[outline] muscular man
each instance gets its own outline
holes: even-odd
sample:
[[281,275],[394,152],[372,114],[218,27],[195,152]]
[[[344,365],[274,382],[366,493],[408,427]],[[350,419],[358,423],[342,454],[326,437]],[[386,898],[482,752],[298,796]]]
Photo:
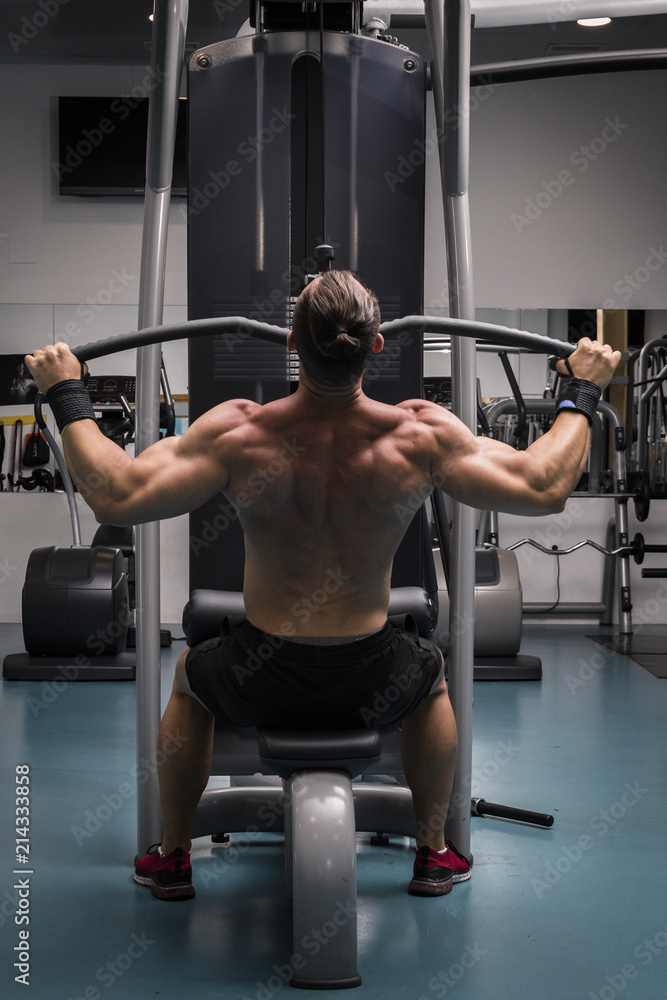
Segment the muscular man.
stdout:
[[[407,524],[399,514],[416,494],[424,497],[437,484],[456,500],[480,508],[531,516],[560,511],[584,469],[595,406],[621,355],[585,338],[570,359],[572,377],[565,382],[553,428],[522,453],[488,438],[476,437],[446,409],[419,399],[388,406],[366,397],[360,383],[370,354],[383,350],[378,302],[349,272],[335,271],[316,278],[298,298],[287,346],[298,351],[301,364],[298,392],[262,406],[244,399],[224,402],[196,420],[184,435],[159,441],[133,459],[98,430],[80,377],[80,364],[63,343],[25,358],[41,390],[46,392],[62,433],[65,457],[74,480],[100,522],[127,525],[171,517],[190,511],[220,492],[237,507],[245,539],[244,597],[247,620],[226,637],[186,651],[178,661],[172,694],[160,726],[160,788],[164,827],[162,843],[136,862],[134,878],[163,900],[194,896],[190,858],[192,824],[197,804],[209,777],[215,715],[233,725],[283,725],[307,728],[365,725],[376,698],[392,684],[404,693],[375,724],[401,721],[402,760],[417,818],[417,856],[409,892],[420,895],[442,895],[471,874],[467,861],[443,837],[456,753],[456,728],[444,680],[442,654],[432,642],[414,639],[387,620],[392,561]],[[260,475],[271,464],[271,477]]]

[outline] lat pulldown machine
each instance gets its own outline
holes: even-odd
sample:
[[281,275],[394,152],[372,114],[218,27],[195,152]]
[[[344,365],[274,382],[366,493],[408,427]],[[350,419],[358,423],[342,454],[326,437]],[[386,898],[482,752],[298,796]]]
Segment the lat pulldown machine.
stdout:
[[[209,334],[192,342],[192,374],[203,364],[215,374],[216,400],[225,397],[224,362],[231,362],[236,396],[244,378],[253,398],[268,399],[274,391],[289,391],[290,364],[284,348],[246,354],[254,332],[284,344],[294,283],[312,243],[335,242],[338,265],[356,269],[376,289],[386,316],[402,316],[421,306],[421,244],[412,247],[390,216],[395,212],[412,239],[422,231],[412,215],[421,204],[420,178],[404,189],[412,193],[407,211],[400,210],[401,191],[390,212],[375,200],[382,158],[392,155],[391,132],[397,128],[402,141],[412,141],[423,114],[425,68],[418,56],[385,42],[356,35],[356,5],[352,5],[352,31],[325,32],[323,9],[316,30],[301,26],[275,34],[262,30],[261,6],[256,8],[256,34],[195,53],[190,63],[192,142],[214,143],[222,159],[200,163],[191,150],[191,184],[202,193],[197,209],[191,196],[189,251],[209,276],[202,283],[190,267],[191,316],[205,316],[172,331],[161,327],[164,265],[176,103],[188,4],[157,0],[154,27],[154,70],[161,83],[151,95],[139,334],[121,338],[122,349],[140,344],[137,395],[137,449],[153,443],[159,397],[159,339]],[[267,769],[284,777],[286,790],[235,788],[205,794],[194,835],[251,824],[261,802],[279,795],[284,806],[288,880],[294,891],[294,939],[329,914],[342,879],[349,888],[349,912],[356,915],[355,807],[359,829],[414,833],[410,793],[399,786],[369,786],[352,797],[349,774],[396,770],[396,742],[388,738],[381,751],[375,733],[317,734],[311,743],[298,733],[249,734],[219,734],[215,761],[228,775]],[[452,320],[413,318],[383,325],[384,334],[405,334],[415,343],[415,370],[421,374],[421,335],[426,329],[453,332],[454,411],[476,430],[474,336],[527,345],[564,356],[572,349],[558,342],[474,323],[467,193],[467,116],[446,116],[445,109],[468,107],[470,5],[458,2],[427,5],[436,115],[447,154],[443,168]],[[138,529],[138,755],[152,752],[160,717],[159,656],[158,524]],[[459,728],[460,747],[454,801],[458,804],[446,833],[469,855],[472,679],[472,630],[457,635],[450,651],[450,689]],[[460,620],[472,619],[474,572],[474,511],[455,506],[452,557],[452,613]],[[349,919],[345,932],[292,982],[301,986],[352,986],[361,981],[356,968],[356,919]],[[234,179],[245,193],[249,208],[234,224],[248,227],[248,236],[238,241],[239,270],[229,251],[222,279],[220,226],[226,222],[211,207],[231,203],[221,197]],[[138,850],[160,838],[159,799],[156,780],[138,788]],[[403,339],[391,370],[376,375],[390,399],[421,394],[400,381],[411,345]],[[303,831],[313,822],[326,831],[335,812],[346,830],[340,841],[313,849]],[[301,197],[300,157],[325,179],[287,216],[287,203]],[[376,225],[404,265],[390,264],[388,252],[366,249],[366,227]],[[226,109],[224,128],[210,110],[218,79],[235,96]],[[428,631],[432,609],[422,589],[414,611]],[[77,351],[82,359],[110,352],[108,342]],[[313,92],[325,113],[317,130],[311,105]],[[236,173],[234,150],[249,158],[242,174]],[[420,570],[420,546],[413,546],[411,571]],[[253,321],[237,315],[250,307],[260,312]],[[190,607],[186,621],[192,642],[196,637]],[[195,569],[195,582],[208,582],[206,570]],[[377,149],[366,141],[364,125],[371,129]],[[341,111],[330,103],[332,94],[345,102]],[[418,259],[413,269],[402,259],[411,253]],[[331,135],[341,150],[338,158],[330,150]],[[390,114],[391,128],[383,128],[385,110]],[[367,203],[374,209],[363,225]],[[232,136],[230,151],[221,134]],[[277,327],[258,321],[275,318]]]

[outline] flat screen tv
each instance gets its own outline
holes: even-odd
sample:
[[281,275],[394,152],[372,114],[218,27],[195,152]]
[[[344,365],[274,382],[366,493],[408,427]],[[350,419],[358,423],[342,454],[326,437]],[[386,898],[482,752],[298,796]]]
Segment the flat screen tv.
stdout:
[[[143,196],[145,188],[145,171],[148,118],[148,98],[118,97],[76,97],[60,96],[58,103],[58,157],[51,164],[58,181],[60,195],[97,196]],[[186,196],[186,148],[185,99],[179,102],[173,170],[172,195]]]

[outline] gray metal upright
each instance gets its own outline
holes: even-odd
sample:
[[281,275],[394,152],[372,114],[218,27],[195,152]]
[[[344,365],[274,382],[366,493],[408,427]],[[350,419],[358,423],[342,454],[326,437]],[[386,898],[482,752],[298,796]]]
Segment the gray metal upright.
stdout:
[[[468,189],[469,181],[469,136],[471,16],[469,0],[426,0],[426,15],[431,54],[431,67],[436,119],[438,128],[445,224],[450,314],[453,318],[474,320],[474,310]],[[474,633],[475,511],[471,508],[455,502],[453,509],[450,622],[449,690],[458,730],[458,750],[454,784],[446,826],[446,835],[464,855],[470,855],[470,842]],[[477,429],[475,340],[452,337],[452,391],[454,412],[475,434]]]
[[[177,112],[188,14],[188,0],[155,0],[152,38],[152,77],[156,86],[149,96],[149,117],[146,166],[146,183],[140,280],[138,329],[162,324],[163,315],[165,266]],[[160,536],[159,521],[137,527],[137,751],[138,773],[143,776],[137,787],[137,852],[142,855],[149,845],[160,841],[162,832],[155,754],[160,717]],[[140,452],[158,439],[161,344],[137,349],[136,453]]]

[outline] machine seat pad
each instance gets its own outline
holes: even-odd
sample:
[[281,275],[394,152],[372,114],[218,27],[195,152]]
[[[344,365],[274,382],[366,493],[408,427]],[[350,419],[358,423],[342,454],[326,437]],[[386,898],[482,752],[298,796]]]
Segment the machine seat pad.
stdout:
[[372,728],[337,730],[315,730],[311,731],[287,730],[266,727],[257,729],[260,758],[267,763],[282,777],[288,777],[298,770],[347,770],[354,776],[361,773],[365,766],[381,757],[382,741],[379,732]]

